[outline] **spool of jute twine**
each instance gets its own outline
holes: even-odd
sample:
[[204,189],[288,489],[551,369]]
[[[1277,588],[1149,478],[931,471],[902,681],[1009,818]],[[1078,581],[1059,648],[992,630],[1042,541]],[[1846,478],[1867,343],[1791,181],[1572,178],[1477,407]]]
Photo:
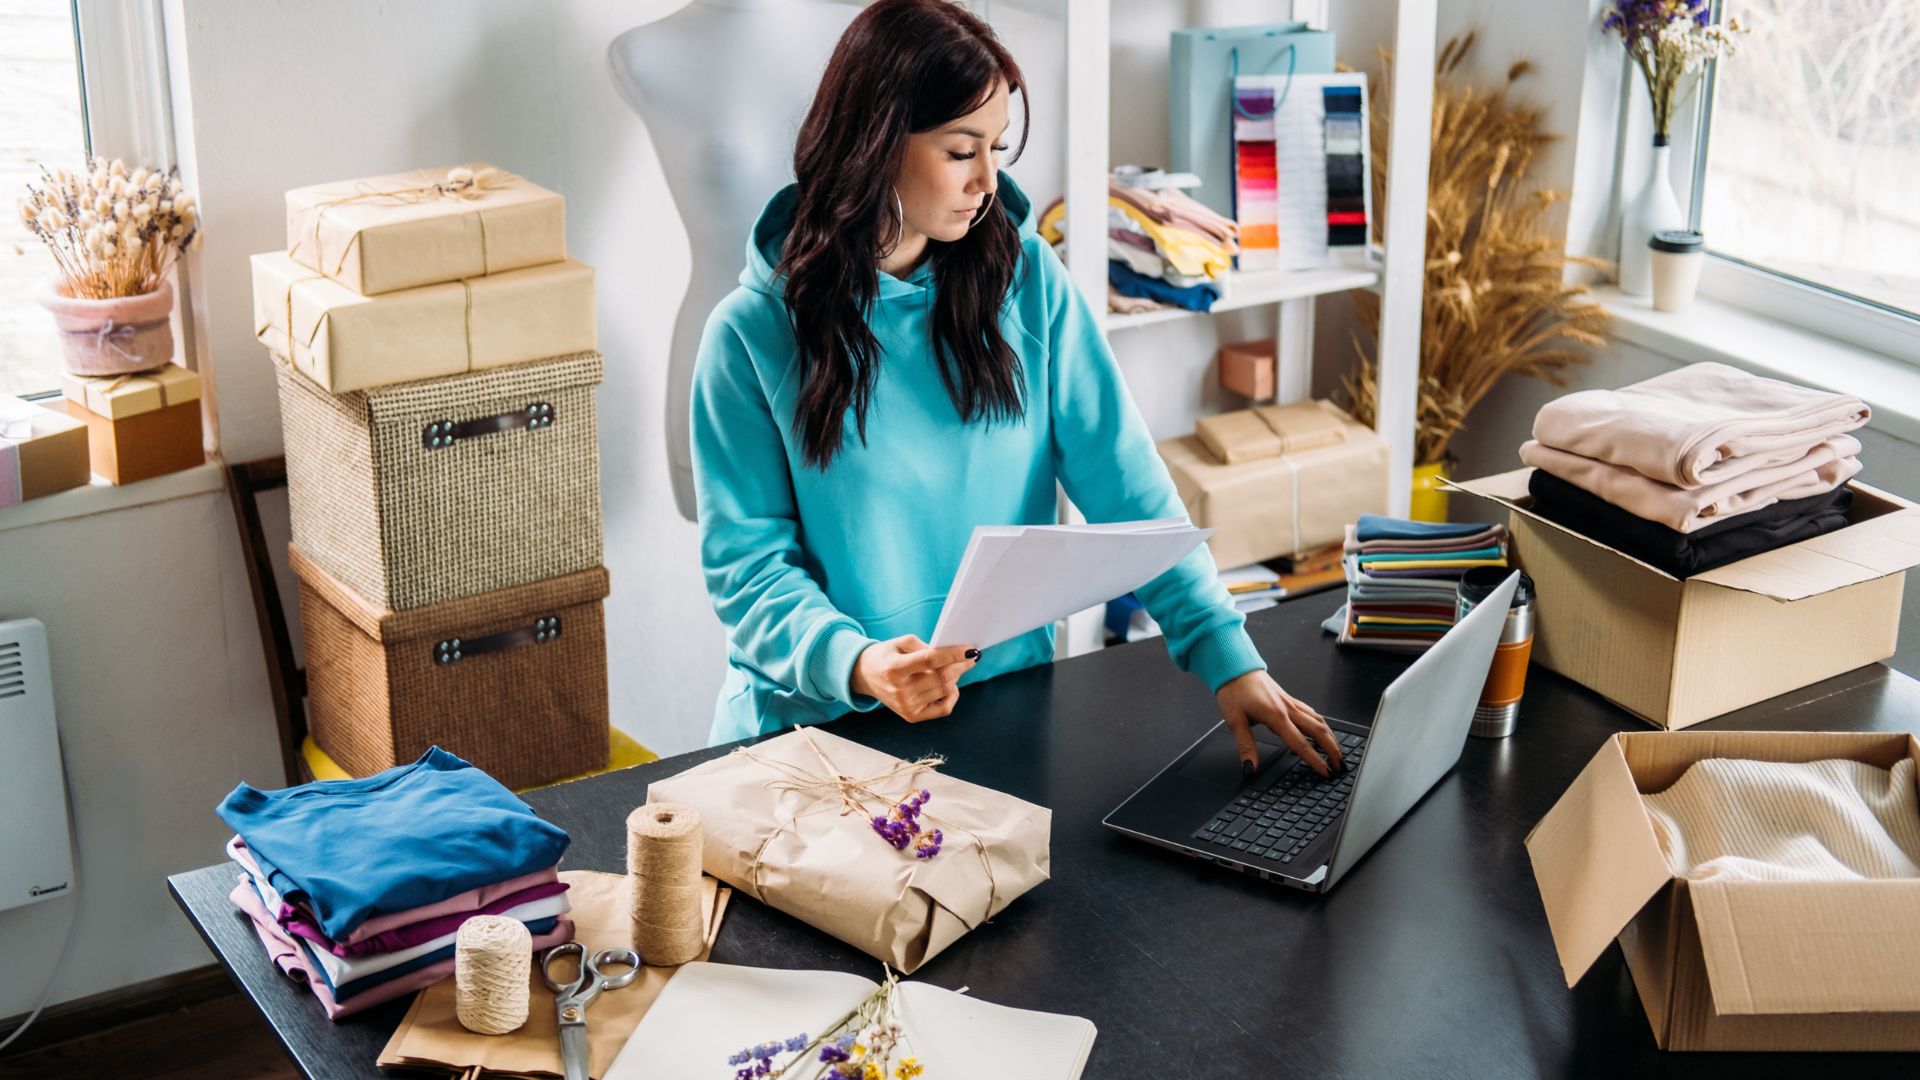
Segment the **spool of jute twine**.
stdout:
[[699,816],[691,807],[661,801],[637,807],[628,817],[628,865],[634,945],[648,965],[676,966],[696,959],[704,947],[704,921],[701,901],[702,837]]
[[461,1025],[476,1033],[488,1035],[505,1034],[520,1028],[528,1018],[532,955],[532,935],[523,921],[497,914],[472,917],[461,923],[456,936],[455,968],[456,1014]]

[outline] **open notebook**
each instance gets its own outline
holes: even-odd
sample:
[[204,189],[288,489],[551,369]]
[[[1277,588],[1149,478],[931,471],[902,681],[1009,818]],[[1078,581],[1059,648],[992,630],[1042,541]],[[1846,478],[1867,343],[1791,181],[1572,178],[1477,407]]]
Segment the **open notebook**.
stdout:
[[[708,963],[688,963],[679,969],[612,1064],[603,1080],[652,1080],[660,1077],[725,1080],[734,1074],[726,1059],[744,1047],[804,1033],[813,1037],[865,1000],[880,984],[858,976],[839,972],[765,969]],[[904,1034],[902,1053],[919,1059],[926,1080],[991,1077],[1007,1080],[1076,1080],[1082,1074],[1097,1031],[1091,1020],[1000,1006],[927,984],[903,981],[894,989],[896,1015]],[[824,1069],[815,1054],[785,1076],[794,1080],[815,1080]],[[775,1062],[777,1068],[792,1056],[783,1054]]]

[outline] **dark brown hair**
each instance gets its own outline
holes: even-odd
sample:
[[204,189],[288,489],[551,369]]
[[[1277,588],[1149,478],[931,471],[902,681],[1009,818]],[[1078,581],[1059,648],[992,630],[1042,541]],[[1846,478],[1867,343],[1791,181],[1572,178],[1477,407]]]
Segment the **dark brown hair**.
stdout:
[[[1024,76],[988,25],[949,0],[877,0],[852,21],[833,52],[797,139],[794,160],[797,189],[794,218],[778,265],[803,380],[795,414],[806,463],[824,469],[843,445],[845,413],[851,406],[862,442],[881,348],[866,321],[878,298],[877,257],[902,229],[894,192],[909,135],[935,129],[985,105],[1003,79],[1012,92],[1024,92]],[[1000,332],[999,315],[1021,258],[1018,225],[995,198],[963,241],[929,241],[935,288],[930,330],[943,381],[962,421],[1010,419],[1024,413],[1020,360]],[[1022,132],[1015,158],[1027,142],[1027,109],[1022,109]]]

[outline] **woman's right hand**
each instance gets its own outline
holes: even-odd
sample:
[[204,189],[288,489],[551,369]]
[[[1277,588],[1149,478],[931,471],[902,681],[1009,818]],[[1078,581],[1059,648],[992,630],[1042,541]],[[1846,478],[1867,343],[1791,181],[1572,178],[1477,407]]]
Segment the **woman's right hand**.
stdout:
[[933,648],[913,634],[869,645],[856,660],[849,682],[852,691],[874,698],[906,720],[913,723],[950,715],[958,701],[958,679],[978,662],[979,651],[966,645]]

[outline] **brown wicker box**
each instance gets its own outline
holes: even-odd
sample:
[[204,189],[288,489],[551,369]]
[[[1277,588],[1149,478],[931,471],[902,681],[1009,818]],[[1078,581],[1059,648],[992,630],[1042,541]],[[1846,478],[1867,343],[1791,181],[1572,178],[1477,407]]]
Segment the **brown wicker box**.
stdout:
[[311,560],[377,608],[404,611],[599,567],[603,552],[594,389],[603,374],[600,354],[588,353],[525,364],[333,395],[275,358],[285,439],[293,538]]
[[297,578],[305,645],[310,733],[320,748],[347,772],[363,776],[414,759],[436,743],[517,789],[606,767],[609,753],[609,713],[602,601],[608,592],[608,574],[598,567],[543,581],[403,612],[383,611],[370,605],[294,547],[289,554]]

